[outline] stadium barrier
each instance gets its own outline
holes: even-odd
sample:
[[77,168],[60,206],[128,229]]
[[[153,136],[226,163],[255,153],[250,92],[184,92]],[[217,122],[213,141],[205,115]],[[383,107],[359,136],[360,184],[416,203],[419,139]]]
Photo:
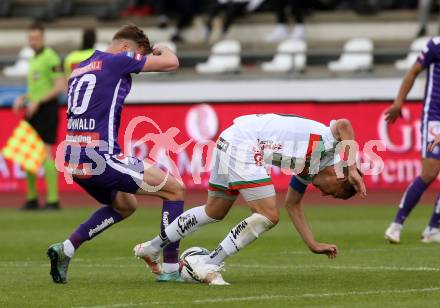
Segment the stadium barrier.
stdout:
[[[127,105],[122,113],[121,128],[119,139],[122,147],[126,127],[133,118],[146,115],[151,121],[138,123],[128,138],[131,142],[126,142],[125,147],[133,150],[133,154],[142,158],[153,152],[156,160],[171,170],[177,169],[188,189],[206,189],[209,176],[206,158],[220,132],[232,124],[233,119],[241,115],[253,113],[271,113],[294,114],[314,119],[327,124],[333,119],[344,118],[351,120],[355,129],[357,142],[360,150],[359,161],[362,170],[366,173],[365,178],[367,186],[370,190],[403,190],[418,173],[421,165],[420,160],[421,145],[420,140],[420,121],[421,103],[408,102],[403,111],[403,118],[390,127],[385,123],[383,113],[391,102],[359,102],[327,103],[299,102],[229,103],[203,104],[135,104]],[[23,171],[0,156],[0,191],[24,191]],[[7,139],[20,120],[20,116],[11,114],[10,108],[1,108],[0,113],[0,121],[2,125],[0,132],[0,147],[3,147]],[[285,190],[290,176],[283,173],[277,168],[272,168],[272,177],[277,189]],[[63,140],[66,130],[65,107],[60,109],[61,124],[58,129],[59,141]],[[66,184],[65,179],[60,175],[60,191],[76,191],[80,189],[75,185]],[[167,130],[175,126],[179,132],[175,135]],[[377,155],[381,159],[374,162],[374,170],[372,160]],[[440,188],[438,180],[434,185],[436,189]],[[172,136],[167,142],[165,136]],[[148,140],[139,143],[140,138]]]

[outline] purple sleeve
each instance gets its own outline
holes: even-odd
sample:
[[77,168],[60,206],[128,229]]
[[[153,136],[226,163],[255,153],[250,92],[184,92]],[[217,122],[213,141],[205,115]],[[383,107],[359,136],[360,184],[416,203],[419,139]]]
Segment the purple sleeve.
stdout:
[[427,68],[428,67],[433,63],[437,62],[438,61],[438,57],[437,53],[439,52],[440,47],[439,42],[440,44],[440,38],[436,37],[432,39],[431,39],[425,47],[420,53],[418,57],[417,62],[421,64],[423,68]]
[[125,52],[114,55],[110,60],[111,64],[113,70],[120,73],[122,75],[133,73],[139,73],[142,69],[146,61],[146,56],[132,52]]

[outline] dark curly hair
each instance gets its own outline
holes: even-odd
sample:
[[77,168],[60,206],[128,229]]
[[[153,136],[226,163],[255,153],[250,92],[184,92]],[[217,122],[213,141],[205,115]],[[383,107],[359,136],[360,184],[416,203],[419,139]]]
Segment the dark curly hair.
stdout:
[[141,48],[142,52],[142,54],[149,54],[151,53],[153,49],[148,38],[142,29],[133,24],[128,24],[130,25],[125,25],[118,30],[113,37],[113,40],[124,39],[130,40],[134,42]]
[[[357,194],[357,192],[354,186],[349,181],[345,181],[342,183],[342,187],[344,191],[344,194],[343,199],[348,199],[352,197]],[[348,166],[344,166],[343,169],[344,176],[347,177],[349,172]],[[357,170],[361,177],[363,177],[363,176],[362,172],[358,169]]]

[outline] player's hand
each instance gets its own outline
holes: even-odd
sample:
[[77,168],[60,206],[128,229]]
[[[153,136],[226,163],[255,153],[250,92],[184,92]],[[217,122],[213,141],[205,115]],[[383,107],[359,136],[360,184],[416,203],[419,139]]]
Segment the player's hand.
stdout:
[[333,244],[322,243],[318,243],[309,249],[316,254],[326,254],[329,259],[333,259],[337,257],[339,251],[338,250],[337,246]]
[[40,104],[36,102],[32,103],[30,103],[27,105],[26,114],[27,117],[30,118],[36,113],[39,108]]
[[385,113],[386,117],[385,118],[386,122],[390,123],[394,123],[397,119],[397,118],[402,117],[402,106],[400,103],[396,102],[394,102],[391,106]]
[[168,47],[163,44],[158,44],[153,46],[153,50],[152,54],[156,56],[159,56],[163,54],[168,48]]
[[14,100],[12,107],[12,109],[14,113],[18,113],[19,111],[24,105],[26,101],[26,97],[22,95],[18,97]]
[[439,134],[437,135],[436,135],[434,140],[430,143],[427,146],[427,150],[431,152],[433,151],[436,146],[440,144],[440,134]]
[[152,54],[156,56],[158,56],[162,55],[162,49],[160,48],[154,47],[156,48],[153,48]]
[[348,181],[351,183],[362,198],[365,198],[367,194],[366,191],[366,187],[364,182],[361,176],[357,170],[358,169],[352,169],[354,170],[350,170],[348,176]]

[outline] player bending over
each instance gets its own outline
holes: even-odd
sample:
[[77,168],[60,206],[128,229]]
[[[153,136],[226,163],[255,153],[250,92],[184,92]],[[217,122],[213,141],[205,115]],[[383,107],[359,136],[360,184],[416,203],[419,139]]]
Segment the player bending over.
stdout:
[[[403,195],[394,219],[385,232],[385,238],[391,243],[400,243],[400,238],[404,223],[420,199],[423,194],[438,176],[440,171],[440,147],[436,146],[431,151],[427,151],[427,146],[433,141],[435,136],[440,130],[440,101],[439,90],[440,86],[439,79],[440,74],[438,69],[440,64],[440,37],[435,37],[430,40],[413,65],[406,74],[402,82],[398,95],[393,104],[386,113],[386,121],[393,124],[398,118],[402,116],[402,106],[417,77],[423,70],[427,69],[427,76],[424,101],[424,106],[422,114],[421,138],[422,156],[422,168],[421,172],[408,187]],[[433,212],[427,226],[421,235],[421,241],[425,243],[440,243],[440,193],[436,200]]]
[[206,283],[221,285],[226,284],[220,273],[225,259],[247,246],[278,223],[279,216],[274,187],[265,166],[276,165],[294,170],[297,175],[292,178],[286,200],[286,208],[293,223],[307,245],[313,253],[325,254],[330,258],[336,257],[338,253],[336,245],[316,242],[304,215],[301,200],[307,186],[310,182],[320,189],[324,195],[331,195],[336,198],[347,199],[359,192],[363,198],[366,194],[365,186],[355,164],[342,168],[337,145],[340,140],[354,140],[354,133],[350,122],[344,119],[333,121],[329,127],[315,121],[295,116],[271,114],[243,116],[235,119],[233,125],[221,133],[214,151],[213,166],[209,183],[208,199],[206,205],[193,208],[183,213],[162,232],[152,240],[135,246],[134,255],[141,258],[149,258],[153,264],[158,262],[160,252],[170,244],[180,240],[204,225],[222,220],[227,214],[240,192],[251,209],[252,215],[237,224],[202,264],[193,269]]
[[[167,217],[170,222],[183,212],[183,201],[184,193],[182,185],[172,177],[167,177],[163,171],[134,157],[124,157],[117,141],[122,107],[131,87],[131,73],[173,71],[180,66],[177,57],[166,47],[151,48],[148,39],[141,29],[133,25],[123,27],[115,34],[111,43],[106,52],[96,51],[86,60],[80,63],[70,75],[68,93],[68,106],[67,115],[68,119],[66,141],[68,145],[64,158],[67,168],[72,174],[73,180],[100,203],[102,207],[95,212],[73,232],[67,240],[50,246],[47,253],[51,262],[51,276],[55,283],[66,283],[68,265],[76,250],[86,241],[90,240],[111,226],[127,218],[136,210],[137,202],[134,194],[154,195],[163,199],[163,218]],[[151,268],[160,281],[180,280],[178,273],[178,242],[164,250],[164,263],[163,272],[158,263]],[[162,230],[166,221],[162,220]]]

